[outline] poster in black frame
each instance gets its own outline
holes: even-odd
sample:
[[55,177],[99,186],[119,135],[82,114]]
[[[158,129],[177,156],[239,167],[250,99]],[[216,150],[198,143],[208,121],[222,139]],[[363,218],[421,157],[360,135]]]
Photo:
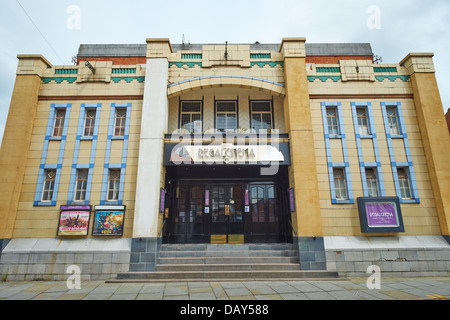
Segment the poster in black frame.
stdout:
[[377,198],[363,197],[357,199],[358,205],[358,209],[360,218],[361,230],[362,233],[403,233],[405,230],[399,198],[397,197],[381,197]]
[[92,236],[123,236],[124,232],[124,228],[126,207],[124,206],[95,206],[94,219],[92,231]]

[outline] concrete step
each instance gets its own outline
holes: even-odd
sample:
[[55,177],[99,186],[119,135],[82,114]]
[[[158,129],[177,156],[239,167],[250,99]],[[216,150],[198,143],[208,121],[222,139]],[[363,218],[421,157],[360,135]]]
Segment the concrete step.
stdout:
[[281,257],[293,257],[297,256],[297,252],[294,250],[219,250],[215,251],[211,250],[203,251],[188,251],[184,250],[178,251],[168,251],[162,250],[159,255],[161,258],[176,257],[272,257],[276,256]]
[[182,272],[205,271],[257,271],[272,270],[279,271],[284,270],[300,270],[299,264],[293,263],[282,264],[268,263],[255,263],[251,264],[165,264],[167,265],[159,264],[156,267],[156,272]]
[[118,282],[159,282],[163,281],[167,282],[180,281],[240,281],[263,280],[269,281],[272,280],[312,280],[339,279],[339,276],[337,272],[324,271],[312,271],[290,270],[277,271],[271,270],[266,270],[264,271],[206,271],[166,272],[147,272],[123,273],[119,274],[117,279],[108,281],[109,283]]
[[294,246],[291,244],[173,244],[169,245],[165,243],[162,247],[162,251],[231,251],[233,250],[238,251],[242,251],[249,250],[247,251],[266,250],[294,250]]
[[214,257],[196,257],[189,256],[185,257],[171,257],[159,258],[157,265],[161,264],[165,265],[172,264],[248,264],[269,263],[278,264],[295,263],[299,264],[299,260],[297,256],[287,257],[270,257],[266,256],[262,257],[228,257],[224,256]]

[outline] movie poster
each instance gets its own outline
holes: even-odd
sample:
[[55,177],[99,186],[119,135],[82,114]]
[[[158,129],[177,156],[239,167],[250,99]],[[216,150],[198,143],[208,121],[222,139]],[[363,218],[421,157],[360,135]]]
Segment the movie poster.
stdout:
[[90,215],[90,210],[69,210],[67,211],[61,211],[59,224],[58,231],[58,236],[87,236],[89,227]]
[[92,236],[123,236],[125,215],[125,211],[111,210],[99,210],[95,212],[93,231]]

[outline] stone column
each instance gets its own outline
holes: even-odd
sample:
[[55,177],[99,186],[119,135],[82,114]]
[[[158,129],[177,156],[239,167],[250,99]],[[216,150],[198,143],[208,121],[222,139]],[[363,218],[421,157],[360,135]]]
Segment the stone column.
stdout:
[[132,246],[130,271],[153,271],[158,254],[158,249],[162,240],[158,239],[161,216],[159,210],[160,190],[164,185],[164,178],[165,174],[163,164],[164,138],[168,125],[168,99],[167,95],[168,77],[168,59],[172,49],[168,39],[147,39],[147,57],[146,74],[142,112],[137,182]]
[[319,196],[315,150],[310,107],[309,89],[307,78],[305,38],[284,38],[280,50],[284,57],[286,95],[284,106],[286,128],[289,134],[290,140],[292,164],[289,170],[290,187],[295,189],[295,202],[296,212],[292,214],[292,223],[296,233],[302,269],[307,270],[326,270],[326,265]]
[[443,107],[436,79],[432,53],[410,53],[400,64],[408,69],[411,76],[411,83],[413,88],[414,100],[416,111],[426,157],[430,177],[442,233],[450,244],[450,140]]
[[11,239],[13,235],[14,227],[25,170],[38,103],[38,95],[42,76],[45,70],[52,65],[43,57],[39,55],[18,55],[19,62],[16,75],[16,79],[0,152],[0,239]]

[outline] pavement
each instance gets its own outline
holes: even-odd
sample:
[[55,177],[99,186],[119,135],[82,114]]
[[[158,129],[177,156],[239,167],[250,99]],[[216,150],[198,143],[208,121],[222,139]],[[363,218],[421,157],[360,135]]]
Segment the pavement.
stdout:
[[159,301],[166,300],[214,301],[221,300],[325,300],[450,300],[450,277],[426,277],[408,278],[382,278],[379,288],[369,289],[368,284],[368,278],[357,278],[338,280],[316,281],[253,281],[231,282],[178,282],[156,283],[108,283],[104,281],[84,281],[80,283],[79,289],[70,289],[66,282],[52,282],[48,281],[30,282],[0,282],[0,300],[147,300]]

